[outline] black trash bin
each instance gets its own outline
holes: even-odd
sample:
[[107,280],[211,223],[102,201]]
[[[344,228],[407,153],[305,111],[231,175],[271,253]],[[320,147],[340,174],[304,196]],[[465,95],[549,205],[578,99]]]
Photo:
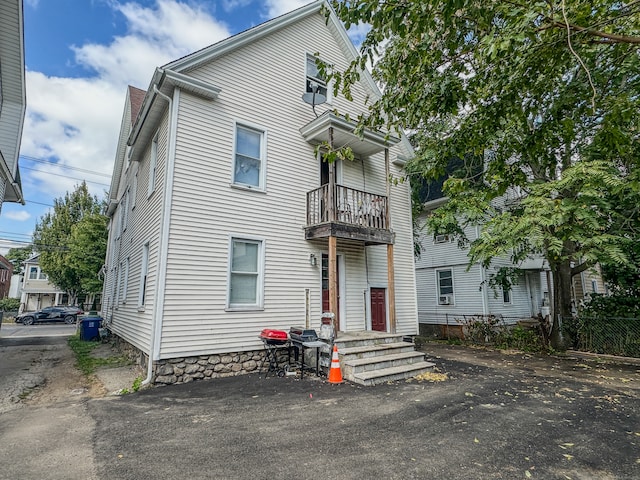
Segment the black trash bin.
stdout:
[[80,339],[84,341],[96,341],[100,339],[99,329],[101,328],[102,322],[102,318],[98,316],[88,316],[80,319]]

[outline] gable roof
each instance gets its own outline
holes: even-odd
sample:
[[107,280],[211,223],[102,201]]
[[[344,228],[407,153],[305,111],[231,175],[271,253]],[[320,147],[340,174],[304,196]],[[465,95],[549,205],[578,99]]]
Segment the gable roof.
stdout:
[[130,85],[128,88],[128,93],[129,97],[131,114],[130,117],[131,125],[134,124],[142,106],[145,97],[147,92],[141,89],[139,89]]
[[[270,20],[166,64],[155,71],[126,144],[133,145],[139,141],[143,145],[147,144],[155,124],[166,107],[166,101],[156,102],[158,95],[167,98],[174,86],[178,86],[204,98],[211,100],[216,98],[221,89],[191,77],[185,73],[202,66],[221,56],[226,55],[240,48],[308,17],[327,11],[327,26],[338,42],[347,60],[352,61],[359,58],[359,54],[351,41],[345,28],[332,7],[327,0],[317,0],[309,4]],[[360,77],[362,83],[372,98],[381,98],[381,93],[370,74],[366,69]],[[406,152],[414,152],[405,135],[401,135],[400,141]],[[135,160],[140,153],[134,150],[131,155],[131,160]],[[405,160],[399,160],[400,164]]]

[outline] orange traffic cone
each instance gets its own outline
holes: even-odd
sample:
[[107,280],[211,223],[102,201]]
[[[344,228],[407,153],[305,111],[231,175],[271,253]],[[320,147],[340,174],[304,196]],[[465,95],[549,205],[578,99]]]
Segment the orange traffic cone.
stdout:
[[331,365],[328,378],[328,382],[332,384],[338,384],[343,383],[343,380],[339,360],[337,345],[334,345],[333,349]]

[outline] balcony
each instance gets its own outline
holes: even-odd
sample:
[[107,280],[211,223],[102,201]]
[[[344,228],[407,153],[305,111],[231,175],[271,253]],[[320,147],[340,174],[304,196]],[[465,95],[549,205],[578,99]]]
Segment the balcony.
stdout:
[[394,244],[395,234],[389,229],[389,220],[388,201],[387,197],[335,184],[335,191],[331,192],[328,183],[307,193],[307,225],[305,229],[305,236],[306,240],[321,238],[332,237],[362,241],[367,245],[386,244]]

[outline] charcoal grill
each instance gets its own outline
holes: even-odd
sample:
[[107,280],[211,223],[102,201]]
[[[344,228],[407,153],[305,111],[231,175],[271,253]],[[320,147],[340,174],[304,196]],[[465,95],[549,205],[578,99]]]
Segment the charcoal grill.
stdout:
[[[305,369],[311,370],[315,370],[317,376],[319,373],[319,363],[320,349],[327,344],[319,340],[317,333],[314,329],[308,329],[301,327],[291,327],[289,331],[289,336],[291,343],[295,350],[295,363],[300,367],[301,379],[303,378]],[[316,349],[316,364],[314,369],[305,365],[305,350],[308,348],[312,348]]]
[[280,377],[284,377],[288,368],[288,363],[283,367],[279,366],[277,355],[279,349],[289,346],[289,340],[287,332],[282,330],[268,329],[263,329],[258,337],[264,342],[266,353],[262,362],[261,369],[263,369],[265,362],[269,362],[267,373],[267,377],[270,372],[274,372]]

